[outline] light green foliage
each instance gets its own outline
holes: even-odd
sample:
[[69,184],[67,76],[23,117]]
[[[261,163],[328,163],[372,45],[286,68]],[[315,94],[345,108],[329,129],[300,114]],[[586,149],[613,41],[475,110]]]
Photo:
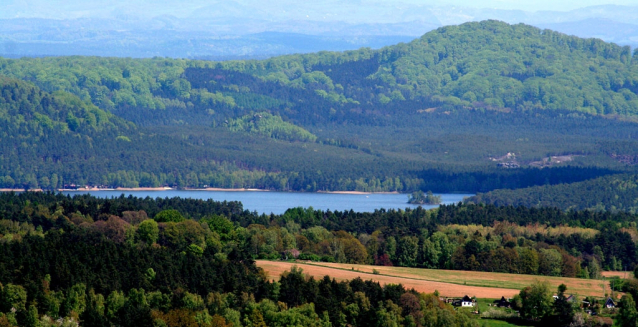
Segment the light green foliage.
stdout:
[[302,305],[298,307],[288,309],[284,309],[270,300],[267,299],[253,305],[255,310],[261,313],[264,323],[268,326],[275,326],[279,327],[290,326],[322,326],[324,322],[319,319],[313,303]]
[[45,314],[53,318],[58,318],[65,298],[63,291],[54,292],[50,291],[45,294],[44,303],[46,310]]
[[[198,247],[203,251],[208,243],[207,240],[211,240],[214,236],[212,232],[208,229],[204,229],[201,224],[192,220],[187,220],[177,223],[170,222],[165,224],[161,230],[160,237],[160,242],[162,245],[166,245],[183,250],[187,250],[192,244]],[[197,248],[192,248],[192,250],[198,251]]]
[[94,290],[92,288],[88,293],[88,305],[96,312],[101,315],[105,314],[106,305],[104,296],[101,294],[96,294]]
[[154,97],[153,93],[163,89],[167,94],[175,97],[186,98],[190,97],[191,86],[187,80],[180,78],[188,61],[169,59],[154,59],[136,60],[113,58],[103,58],[99,59],[88,57],[65,57],[63,58],[47,58],[28,60],[8,60],[0,71],[3,75],[21,78],[25,76],[33,76],[32,81],[43,89],[49,92],[62,91],[74,94],[86,102],[92,102],[105,109],[112,109],[119,106],[136,106],[152,109],[164,109],[163,98]]
[[79,317],[83,313],[86,308],[86,286],[83,284],[76,284],[69,289],[67,293],[61,309],[63,316],[70,316]]
[[599,263],[597,259],[594,258],[589,264],[588,268],[589,272],[589,278],[594,279],[600,279],[602,275],[601,273],[602,271]]
[[210,106],[212,107],[218,104],[224,104],[231,107],[235,107],[236,105],[235,100],[230,96],[226,96],[219,92],[211,93],[204,89],[195,89],[190,92],[191,100],[197,101],[201,104]]
[[6,284],[2,289],[0,300],[0,307],[2,308],[1,312],[9,312],[13,308],[18,311],[22,311],[26,310],[27,295],[26,291],[22,286],[18,285],[10,284]]
[[106,316],[110,319],[115,319],[119,310],[123,307],[126,302],[126,297],[122,292],[118,291],[114,291],[106,298]]
[[272,138],[290,141],[313,142],[317,140],[316,136],[301,127],[295,125],[284,121],[281,117],[265,112],[261,112],[253,115],[247,115],[240,118],[229,121],[228,128],[234,132],[246,132],[264,135]]
[[201,247],[196,244],[190,244],[188,248],[188,252],[198,256],[201,256],[204,252],[205,251]]
[[148,281],[152,282],[156,277],[156,273],[153,268],[148,268],[146,272],[146,277]]
[[[31,135],[38,138],[50,133],[89,132],[109,130],[118,130],[125,131],[130,129],[132,125],[97,107],[92,103],[83,101],[76,96],[65,92],[45,93],[37,87],[25,82],[0,76],[0,122],[13,133],[20,132],[21,135]],[[11,135],[12,138],[19,135]]]
[[214,215],[204,218],[201,222],[208,224],[211,230],[219,234],[222,240],[228,240],[232,238],[235,227],[233,223],[225,217],[220,215]]
[[27,327],[39,327],[39,319],[38,312],[37,308],[33,305],[30,305],[24,319],[24,326]]
[[518,247],[517,250],[519,254],[520,261],[520,265],[521,273],[526,274],[535,274],[538,272],[539,264],[538,257],[538,253],[533,249],[526,247]]
[[553,249],[539,249],[539,264],[538,273],[549,276],[560,276],[562,267],[562,256],[557,250]]
[[411,236],[403,236],[399,241],[396,254],[398,262],[400,266],[411,267],[415,267],[417,263],[418,253],[418,238]]
[[302,231],[302,235],[303,235],[311,241],[316,243],[321,241],[324,240],[332,238],[333,235],[328,230],[321,226],[315,226],[310,228],[309,228]]
[[[401,326],[403,319],[401,316],[401,308],[399,307],[390,300],[387,300],[384,306],[381,307],[376,313],[377,322],[377,326],[382,327],[397,327]],[[450,315],[451,317],[449,326],[453,325],[453,317],[454,316]],[[440,324],[440,326],[444,326],[444,324]]]
[[441,203],[441,196],[437,195],[435,195],[430,191],[426,192],[428,193],[423,193],[425,192],[419,190],[414,192],[410,195],[408,197],[408,203],[413,204],[426,204],[430,205],[439,204]]
[[153,244],[158,240],[159,236],[159,229],[157,221],[148,219],[139,224],[137,231],[137,238],[142,241],[148,244]]
[[638,97],[634,94],[624,95],[624,79],[635,81],[638,76],[636,66],[628,64],[629,49],[595,39],[582,39],[547,30],[542,30],[526,25],[510,25],[495,21],[484,21],[456,26],[447,26],[426,34],[418,40],[382,50],[384,57],[389,58],[375,76],[389,82],[398,81],[396,87],[411,91],[411,95],[441,95],[444,102],[453,102],[450,97],[461,98],[461,103],[469,105],[477,101],[493,107],[565,109],[604,114],[610,113],[635,114],[638,107]]
[[552,294],[548,282],[543,283],[543,282],[538,281],[533,284],[523,289],[519,294],[521,301],[521,305],[520,312],[521,316],[527,319],[537,320],[542,318],[551,313],[553,301]]
[[638,313],[635,302],[631,294],[627,293],[621,299],[619,303],[619,310],[617,318],[618,322],[618,326],[625,327],[635,327],[638,323]]
[[149,292],[146,296],[148,304],[151,309],[155,309],[164,311],[168,311],[171,307],[171,300],[170,295],[161,293],[159,290],[154,292]]
[[195,311],[199,311],[204,309],[205,307],[204,301],[200,295],[187,292],[186,292],[183,298],[182,299],[184,306],[184,308]]
[[181,222],[185,220],[185,219],[179,211],[172,209],[167,209],[162,211],[161,211],[153,218],[157,222]]

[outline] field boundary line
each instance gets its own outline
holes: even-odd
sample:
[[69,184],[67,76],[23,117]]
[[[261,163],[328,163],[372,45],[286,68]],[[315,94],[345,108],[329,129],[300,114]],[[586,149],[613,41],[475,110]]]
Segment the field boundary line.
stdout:
[[481,287],[512,290],[513,288],[493,286],[489,286],[470,283],[459,283],[447,281],[436,280],[421,278],[410,277],[394,275],[385,274],[381,273],[377,274],[370,272],[363,271],[329,266],[313,263],[309,263],[303,262],[304,263],[296,262],[281,261],[271,260],[261,260],[263,261],[278,262],[282,262],[291,263],[297,265],[304,265],[313,266],[331,269],[346,271],[356,272],[369,275],[376,276],[382,276],[396,278],[400,278],[417,281],[424,281],[429,282],[444,283],[463,286]]

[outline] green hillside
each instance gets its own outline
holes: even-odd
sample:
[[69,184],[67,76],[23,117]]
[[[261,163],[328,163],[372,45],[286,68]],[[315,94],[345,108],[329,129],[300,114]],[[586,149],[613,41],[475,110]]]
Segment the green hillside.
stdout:
[[623,174],[607,176],[576,183],[539,186],[513,190],[496,190],[491,192],[478,194],[466,201],[474,203],[485,203],[497,205],[507,205],[537,207],[554,207],[566,210],[581,210],[585,209],[607,211],[624,211],[634,213],[638,213],[638,174]]
[[487,21],[440,28],[412,42],[381,49],[285,56],[259,61],[214,62],[157,58],[149,59],[67,57],[0,59],[5,111],[2,130],[1,187],[53,187],[54,174],[65,183],[117,186],[255,187],[282,190],[436,191],[486,192],[491,190],[575,182],[616,173],[635,172],[633,157],[638,156],[637,87],[638,66],[628,49],[597,40],[576,38],[527,26]]
[[267,112],[262,112],[252,115],[247,115],[230,121],[228,125],[229,130],[236,132],[242,132],[253,133],[267,136],[272,138],[292,141],[313,142],[317,140],[316,136],[304,129],[293,124],[283,121],[281,117],[272,115]]

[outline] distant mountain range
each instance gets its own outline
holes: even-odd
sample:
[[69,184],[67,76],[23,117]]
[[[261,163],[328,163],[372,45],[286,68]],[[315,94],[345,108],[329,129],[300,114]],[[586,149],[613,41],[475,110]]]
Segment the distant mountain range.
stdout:
[[317,52],[321,50],[341,51],[364,47],[377,48],[411,40],[441,26],[488,19],[500,20],[511,24],[524,23],[586,38],[594,37],[623,45],[638,46],[638,7],[610,5],[587,7],[565,12],[553,11],[530,12],[526,11],[444,6],[432,6],[359,1],[307,2],[259,2],[251,0],[239,1],[194,1],[184,4],[169,0],[153,3],[136,1],[133,5],[114,0],[107,7],[90,0],[82,4],[60,3],[53,1],[9,1],[0,7],[0,55],[7,57],[37,56],[84,55],[130,57],[153,57],[202,58],[219,60],[230,59],[264,58],[282,54]]

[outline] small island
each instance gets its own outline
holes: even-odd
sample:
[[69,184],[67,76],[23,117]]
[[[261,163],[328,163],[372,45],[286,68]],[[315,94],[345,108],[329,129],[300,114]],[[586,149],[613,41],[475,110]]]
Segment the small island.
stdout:
[[408,203],[411,204],[422,204],[433,205],[440,204],[441,202],[441,196],[435,195],[430,191],[426,192],[428,193],[423,193],[425,192],[419,190],[414,192],[410,195],[408,197]]

